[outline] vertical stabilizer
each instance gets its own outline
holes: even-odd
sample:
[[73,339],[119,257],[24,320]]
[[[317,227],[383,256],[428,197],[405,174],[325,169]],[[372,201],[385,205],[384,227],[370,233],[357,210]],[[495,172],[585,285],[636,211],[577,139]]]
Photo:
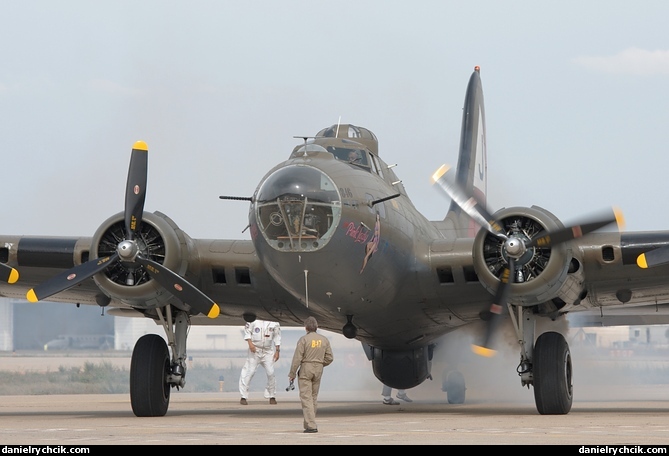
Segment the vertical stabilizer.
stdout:
[[[480,68],[477,66],[470,78],[467,89],[464,103],[460,147],[455,179],[457,183],[467,194],[475,196],[480,204],[486,207],[487,201],[487,158],[485,124],[485,116],[482,86],[480,76]],[[455,215],[455,219],[463,235],[475,235],[479,228],[478,224],[465,213],[455,202],[451,202],[449,212]]]

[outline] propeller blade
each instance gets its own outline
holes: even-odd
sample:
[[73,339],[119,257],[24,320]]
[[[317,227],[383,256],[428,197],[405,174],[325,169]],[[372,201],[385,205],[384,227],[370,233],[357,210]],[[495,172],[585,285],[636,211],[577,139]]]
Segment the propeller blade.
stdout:
[[10,284],[16,283],[18,281],[19,275],[18,271],[16,269],[9,266],[3,263],[0,263],[0,280],[5,281]]
[[548,247],[578,238],[611,224],[615,222],[620,230],[624,225],[624,218],[620,210],[613,208],[612,213],[596,219],[583,223],[551,232],[545,232],[536,237],[526,244],[526,248],[539,247]]
[[637,264],[640,268],[644,268],[644,269],[669,263],[669,246],[665,246],[642,254],[637,257]]
[[448,179],[446,175],[451,168],[446,165],[442,165],[431,177],[433,184],[438,184],[441,189],[466,213],[480,225],[485,228],[490,232],[501,237],[506,237],[498,223],[479,201],[473,196],[469,196],[457,183]]
[[482,345],[472,345],[472,349],[476,354],[487,357],[493,357],[497,352],[492,348],[493,344],[493,340],[505,309],[507,305],[508,298],[510,293],[510,286],[513,282],[513,278],[515,267],[515,261],[513,257],[508,257],[508,266],[504,271],[500,279],[500,283],[496,292],[495,298],[489,310],[490,314],[486,329],[485,336]]
[[143,141],[137,141],[133,146],[129,168],[126,191],[125,212],[126,238],[130,240],[134,239],[134,233],[139,227],[141,223],[143,214],[146,193],[148,166],[148,145]]
[[[125,239],[120,239],[114,254],[106,257],[94,259],[70,269],[38,285],[26,293],[27,301],[36,302],[70,288],[102,271],[117,260],[129,267],[137,267],[141,265],[156,282],[181,301],[191,306],[191,308],[211,318],[216,318],[220,312],[219,306],[193,285],[161,264],[141,256],[141,244],[134,239],[142,222],[146,192],[148,165],[148,145],[142,141],[137,141],[133,146],[127,180],[124,217],[125,225]],[[18,279],[18,272],[15,279],[10,271],[8,276],[15,281]]]
[[[590,219],[583,223],[550,232],[544,231],[534,238],[530,240],[515,233],[506,233],[499,221],[493,217],[475,195],[467,193],[455,180],[447,175],[450,170],[450,166],[442,165],[432,176],[432,182],[437,185],[471,218],[490,233],[500,239],[505,240],[502,248],[505,252],[508,263],[502,274],[493,302],[490,307],[485,336],[481,345],[472,345],[473,351],[479,355],[492,356],[496,353],[492,346],[493,339],[502,316],[508,303],[511,287],[516,277],[515,263],[528,249],[536,247],[548,248],[583,236],[616,222],[620,230],[624,225],[624,219],[621,212],[614,208],[610,213]],[[665,250],[650,257],[654,262],[669,262],[669,245]],[[638,258],[639,265],[644,268],[648,257],[654,251]]]
[[144,266],[149,275],[165,288],[168,291],[183,302],[188,304],[194,309],[211,318],[216,318],[220,312],[219,306],[197,288],[188,282],[182,277],[157,262],[138,256],[136,262]]
[[97,258],[81,264],[62,273],[44,282],[29,290],[26,295],[28,301],[33,303],[47,298],[59,292],[63,291],[72,287],[91,277],[104,269],[111,264],[118,258],[118,253],[113,255],[101,258]]

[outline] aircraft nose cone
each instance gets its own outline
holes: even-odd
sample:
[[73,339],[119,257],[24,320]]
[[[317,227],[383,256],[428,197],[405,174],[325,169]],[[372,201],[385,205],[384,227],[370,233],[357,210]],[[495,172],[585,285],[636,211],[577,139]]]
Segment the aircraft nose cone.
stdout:
[[[341,199],[334,181],[321,170],[313,166],[291,165],[277,170],[267,177],[258,189],[254,205],[254,217],[265,242],[275,250],[282,252],[315,251],[324,247],[332,237],[338,226],[341,215]],[[262,247],[255,247],[262,251]]]

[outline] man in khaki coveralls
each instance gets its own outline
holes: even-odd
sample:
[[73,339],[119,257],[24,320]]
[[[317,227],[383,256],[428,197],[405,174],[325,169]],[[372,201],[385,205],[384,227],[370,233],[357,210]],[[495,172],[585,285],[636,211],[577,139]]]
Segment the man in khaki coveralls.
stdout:
[[299,373],[298,384],[304,419],[304,433],[314,433],[318,432],[315,419],[317,408],[317,398],[324,366],[330,365],[333,360],[333,356],[329,340],[325,337],[317,333],[318,324],[316,319],[311,316],[306,319],[304,324],[307,334],[301,337],[297,343],[290,370],[288,375],[291,383]]

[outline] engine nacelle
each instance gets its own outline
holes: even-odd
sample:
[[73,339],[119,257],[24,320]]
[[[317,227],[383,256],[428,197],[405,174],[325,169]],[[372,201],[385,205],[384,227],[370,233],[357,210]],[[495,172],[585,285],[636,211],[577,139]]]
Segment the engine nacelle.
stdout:
[[[192,241],[170,218],[159,212],[152,213],[144,212],[141,225],[135,236],[141,255],[162,264],[179,275],[186,276],[197,270],[199,265],[194,263],[192,259],[198,256],[189,254]],[[180,308],[185,307],[182,303],[150,277],[143,267],[118,262],[93,277],[95,282],[109,298],[139,309],[161,307],[167,304],[172,304]],[[92,238],[90,258],[100,258],[114,254],[119,243],[126,238],[125,222],[123,213],[119,213],[106,220],[97,230]]]
[[[521,257],[515,260],[516,270],[515,276],[508,279],[511,283],[509,300],[511,304],[522,306],[533,306],[553,301],[558,309],[578,301],[583,279],[583,273],[579,263],[573,256],[569,243],[563,243],[550,247],[533,247],[526,250]],[[553,214],[540,207],[534,206],[530,208],[517,207],[502,209],[493,215],[508,236],[514,236],[528,241],[544,230],[553,231],[565,227]],[[508,257],[504,247],[504,240],[483,229],[477,235],[474,242],[473,257],[474,267],[480,281],[489,292],[494,295],[500,282],[500,278],[506,266]]]

